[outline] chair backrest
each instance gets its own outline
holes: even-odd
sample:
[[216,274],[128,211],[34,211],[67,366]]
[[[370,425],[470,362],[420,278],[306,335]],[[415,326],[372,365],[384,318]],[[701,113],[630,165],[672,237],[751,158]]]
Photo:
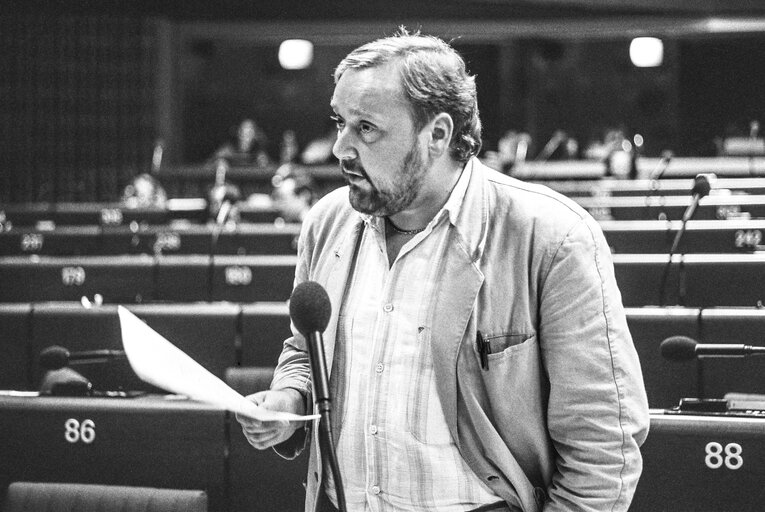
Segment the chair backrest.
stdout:
[[269,389],[270,384],[273,377],[275,367],[259,366],[247,366],[245,367],[231,367],[226,369],[225,376],[225,380],[227,384],[242,395],[247,395]]
[[9,487],[2,512],[28,512],[44,510],[48,512],[110,512],[116,510],[127,512],[207,512],[207,492],[200,490],[173,489],[68,483],[12,482]]

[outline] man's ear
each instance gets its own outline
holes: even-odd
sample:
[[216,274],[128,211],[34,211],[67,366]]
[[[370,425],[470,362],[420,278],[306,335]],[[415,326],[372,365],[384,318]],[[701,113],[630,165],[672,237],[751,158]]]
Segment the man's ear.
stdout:
[[429,149],[435,156],[439,156],[448,150],[454,130],[454,124],[450,115],[446,113],[440,113],[435,116],[428,125],[430,134]]

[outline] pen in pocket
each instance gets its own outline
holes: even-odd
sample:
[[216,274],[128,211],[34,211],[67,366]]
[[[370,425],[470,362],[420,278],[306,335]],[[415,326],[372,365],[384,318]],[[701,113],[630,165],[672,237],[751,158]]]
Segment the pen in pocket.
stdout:
[[482,369],[487,370],[489,369],[488,355],[491,353],[491,346],[489,341],[484,339],[480,331],[477,331],[476,338],[477,349],[479,354]]

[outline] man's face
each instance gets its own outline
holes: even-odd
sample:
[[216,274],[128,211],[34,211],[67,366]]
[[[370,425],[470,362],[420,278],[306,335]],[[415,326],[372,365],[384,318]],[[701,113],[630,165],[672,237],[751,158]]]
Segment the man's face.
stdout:
[[350,202],[357,211],[378,216],[392,215],[415,205],[419,193],[430,166],[430,161],[414,125],[411,112],[400,82],[399,71],[393,63],[377,67],[346,71],[336,85],[331,104],[337,118],[338,136],[332,151],[340,161],[343,175],[349,186]]

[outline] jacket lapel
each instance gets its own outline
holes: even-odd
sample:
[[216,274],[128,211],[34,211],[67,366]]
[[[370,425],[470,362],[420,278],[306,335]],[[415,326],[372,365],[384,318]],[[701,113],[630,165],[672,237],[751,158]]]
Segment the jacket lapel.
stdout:
[[360,238],[363,232],[364,222],[360,220],[347,231],[347,235],[341,238],[333,248],[332,256],[334,263],[330,268],[326,276],[317,276],[317,280],[325,287],[332,306],[330,320],[324,334],[325,354],[328,371],[331,375],[340,309],[342,305],[353,263],[355,259]]
[[474,159],[466,165],[472,166],[471,177],[460,211],[443,256],[440,283],[432,309],[431,338],[432,354],[436,371],[439,396],[448,425],[454,439],[459,439],[457,432],[457,365],[458,355],[469,324],[484,277],[479,267],[479,262],[485,242],[488,219],[488,207],[485,200],[484,177],[481,164]]

